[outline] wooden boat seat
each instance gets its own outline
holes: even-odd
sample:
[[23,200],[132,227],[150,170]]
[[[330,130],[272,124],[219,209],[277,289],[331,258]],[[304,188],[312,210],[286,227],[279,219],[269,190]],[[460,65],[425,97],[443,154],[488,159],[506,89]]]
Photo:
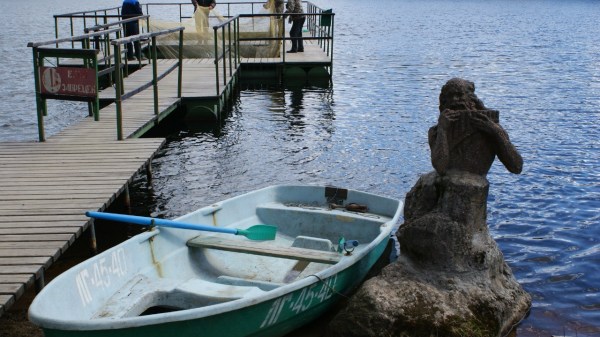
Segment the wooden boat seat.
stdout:
[[340,261],[342,255],[336,252],[294,247],[284,247],[272,245],[270,242],[261,242],[245,240],[235,240],[214,236],[199,236],[192,239],[187,242],[188,247],[192,247],[214,249],[250,254],[297,260],[329,264],[335,264]]

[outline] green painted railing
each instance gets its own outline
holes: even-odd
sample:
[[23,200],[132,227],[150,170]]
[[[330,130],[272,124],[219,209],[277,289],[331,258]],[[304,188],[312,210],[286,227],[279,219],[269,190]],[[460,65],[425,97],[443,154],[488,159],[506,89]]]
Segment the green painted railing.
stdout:
[[[121,102],[151,86],[154,90],[154,113],[158,116],[158,82],[174,70],[178,68],[178,97],[181,97],[182,59],[181,59],[183,44],[183,27],[136,35],[121,39],[121,28],[101,29],[116,25],[120,27],[123,23],[132,19],[128,19],[104,25],[106,27],[91,29],[96,31],[83,35],[42,42],[31,42],[27,45],[33,49],[34,77],[38,123],[39,141],[45,141],[44,118],[47,114],[47,108],[46,99],[55,99],[87,101],[89,105],[89,115],[94,116],[94,120],[99,121],[98,78],[105,75],[110,75],[114,78],[117,115],[117,136],[118,140],[123,140]],[[45,69],[47,63],[53,66],[58,71],[63,69],[59,63],[66,60],[83,60],[79,63],[70,62],[71,69],[83,68],[93,70],[94,83],[93,87],[95,92],[91,95],[85,97],[64,95],[57,91],[55,94],[43,92],[41,69]],[[125,57],[121,50],[121,46],[128,43],[133,43],[139,41],[151,41],[149,46],[151,62],[153,69],[153,77],[151,81],[125,93],[123,83],[127,70]],[[157,67],[156,36],[169,34],[179,32],[179,61],[158,75]],[[110,51],[109,43],[114,49],[113,58],[108,61],[104,70],[99,70],[99,64],[98,55],[103,51]],[[66,43],[71,48],[58,48]],[[81,48],[76,48],[76,42],[81,42]],[[55,45],[51,49],[44,46]],[[91,46],[93,40],[95,47]],[[113,33],[115,38],[110,38]],[[46,80],[52,82],[52,78]]]
[[[213,27],[214,35],[214,60],[216,76],[216,95],[220,96],[220,76],[222,75],[223,83],[227,83],[228,75],[232,77],[239,67],[239,25],[238,16],[237,16]],[[221,49],[219,53],[219,40],[221,43]]]
[[[305,26],[310,34],[304,34],[303,39],[308,41],[312,40],[316,41],[329,58],[329,63],[333,64],[334,26],[334,14],[331,9],[327,10],[320,8],[310,1],[303,1],[307,18]],[[271,17],[275,20],[282,20],[283,32],[289,30],[289,25],[281,14],[259,14],[266,0],[264,1],[254,1],[224,2],[218,1],[217,10],[221,12],[227,21],[212,25],[213,29],[219,28],[219,35],[230,35],[224,32],[220,29],[233,29],[234,24],[239,31],[241,18]],[[110,8],[64,14],[54,16],[56,34],[57,38],[59,34],[59,27],[68,28],[72,37],[74,31],[82,31],[94,26],[109,25],[111,20],[120,21],[120,7],[112,7]],[[192,18],[193,7],[190,1],[176,3],[147,3],[142,5],[146,16],[160,17],[162,20],[183,22],[183,20]],[[279,40],[284,41],[289,40],[283,33],[280,37],[248,38],[241,38],[241,42]],[[146,20],[145,30],[149,32],[149,20]],[[285,49],[281,56],[282,62],[285,63]],[[213,24],[216,19],[211,16],[210,19]],[[68,20],[68,24],[64,24],[61,20]],[[238,39],[240,34],[232,33]],[[235,24],[231,23],[232,20],[238,20]],[[228,25],[233,27],[221,28]],[[82,30],[77,30],[78,26]]]
[[[177,97],[181,98],[182,84],[182,75],[183,33],[184,27],[177,27],[171,29],[136,35],[111,41],[114,49],[115,65],[116,69],[121,69],[123,54],[121,51],[122,45],[142,41],[151,41],[150,46],[150,56],[153,72],[153,77],[151,81],[140,86],[126,93],[124,92],[123,79],[124,75],[122,71],[116,72],[115,85],[115,100],[117,119],[117,136],[118,140],[123,140],[122,119],[122,102],[140,92],[152,86],[154,98],[154,111],[155,115],[159,115],[158,88],[158,82],[173,71],[178,68],[178,76]],[[179,46],[178,51],[179,57],[177,62],[160,74],[158,74],[157,63],[157,44],[156,37],[163,35],[169,34],[179,32]]]
[[[27,47],[31,47],[33,52],[34,78],[38,124],[39,142],[45,141],[44,116],[47,116],[47,99],[58,99],[82,101],[88,101],[89,116],[94,116],[95,121],[99,119],[98,77],[103,74],[98,70],[98,49],[91,48],[90,44],[90,40],[98,37],[103,37],[102,41],[108,41],[111,34],[115,34],[117,38],[120,33],[120,29],[111,29],[83,35],[43,42],[29,42]],[[55,94],[49,93],[42,93],[42,80],[40,72],[42,67],[46,67],[46,61],[50,65],[54,66],[59,64],[61,59],[76,60],[81,60],[80,68],[91,69],[94,74],[93,95],[83,97],[61,93],[60,88],[61,83],[49,78],[50,82],[54,81],[57,83],[50,83],[51,87],[53,84],[58,85]],[[44,47],[50,45],[59,46],[65,43],[75,46],[76,41],[81,43],[81,49],[70,48]],[[105,69],[104,72],[109,71],[114,71],[114,67],[111,69]],[[55,60],[53,65],[50,60]]]
[[[125,23],[141,20],[145,20],[147,28],[149,25],[149,15],[143,15],[141,16],[135,17],[99,25],[95,25],[84,29],[84,33],[88,33],[102,31],[107,29],[116,28],[121,28]],[[103,57],[102,59],[99,59],[99,63],[102,63],[108,66],[111,66],[113,62],[110,40],[106,41],[102,41],[105,43],[100,43],[99,38],[94,38],[94,45],[96,49],[101,49]],[[128,76],[129,70],[128,64],[129,60],[126,58],[124,58],[125,62],[124,61],[125,67],[124,66],[125,76]],[[113,86],[114,82],[112,76],[112,72],[109,75],[109,84]],[[138,60],[138,63],[141,67],[141,60]]]

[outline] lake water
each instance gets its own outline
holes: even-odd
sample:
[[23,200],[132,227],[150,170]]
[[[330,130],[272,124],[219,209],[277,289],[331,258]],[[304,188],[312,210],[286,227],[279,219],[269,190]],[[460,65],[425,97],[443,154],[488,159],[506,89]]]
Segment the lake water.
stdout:
[[[499,110],[501,122],[526,161],[522,175],[510,175],[498,161],[489,174],[488,224],[514,274],[533,297],[532,311],[517,329],[517,336],[600,336],[600,81],[600,1],[438,0],[381,0],[375,1],[331,0],[314,3],[335,12],[335,40],[333,84],[328,88],[277,86],[250,87],[242,89],[222,128],[181,124],[165,133],[169,140],[154,160],[152,189],[141,176],[135,183],[134,201],[137,212],[172,218],[218,200],[268,185],[287,183],[330,184],[403,198],[421,174],[431,171],[426,130],[436,123],[440,87],[453,76],[475,81],[478,96],[490,108]],[[31,55],[26,42],[53,39],[53,14],[120,5],[120,1],[95,1],[57,0],[50,5],[42,0],[19,1],[0,0],[3,10],[0,14],[2,58],[0,62],[0,141],[33,140],[37,138]],[[88,110],[71,108],[78,103],[51,103],[46,125],[48,135],[85,116]]]

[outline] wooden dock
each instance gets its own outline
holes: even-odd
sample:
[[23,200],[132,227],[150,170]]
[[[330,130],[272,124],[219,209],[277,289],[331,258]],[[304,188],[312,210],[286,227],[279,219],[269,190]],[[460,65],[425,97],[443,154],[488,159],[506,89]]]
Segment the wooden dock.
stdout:
[[[134,175],[149,166],[154,153],[164,144],[165,139],[146,139],[134,138],[153,126],[175,108],[180,100],[176,95],[177,77],[176,71],[159,82],[159,115],[154,115],[152,87],[123,102],[123,129],[127,139],[117,141],[115,109],[114,103],[100,110],[100,121],[88,117],[42,142],[20,143],[0,143],[0,259],[0,315],[7,309],[33,284],[43,285],[44,271],[63,254],[90,225],[91,221],[84,215],[87,210],[104,210],[121,194],[126,190]],[[214,64],[204,60],[184,60],[184,95],[196,97],[216,96]],[[132,88],[152,77],[151,67],[147,66],[128,77],[125,82],[126,88]],[[110,88],[100,93],[104,97],[114,96],[114,89]],[[175,61],[161,60],[157,66],[165,68]]]
[[[137,139],[177,108],[183,98],[221,98],[236,75],[235,71],[225,79],[220,79],[218,92],[214,61],[205,59],[189,59],[183,61],[182,98],[177,98],[177,72],[172,72],[158,83],[159,113],[155,114],[153,101],[154,95],[151,87],[122,102],[124,141],[117,140],[115,103],[111,104],[100,110],[98,122],[89,116],[42,142],[16,143],[0,143],[0,261],[0,316],[11,307],[27,289],[35,284],[40,288],[44,285],[44,273],[93,223],[84,215],[87,210],[105,210],[116,198],[126,191],[135,174],[149,167],[153,155],[164,144],[164,139]],[[306,53],[291,54],[287,61],[300,63],[321,62],[328,59],[321,49],[308,43],[305,47]],[[145,66],[125,79],[125,91],[129,90],[149,81],[152,77],[152,66]],[[99,94],[102,99],[115,99],[114,88],[110,87]],[[174,60],[158,60],[157,67],[166,69],[173,64]],[[248,59],[243,62],[278,63],[281,59],[261,60]]]

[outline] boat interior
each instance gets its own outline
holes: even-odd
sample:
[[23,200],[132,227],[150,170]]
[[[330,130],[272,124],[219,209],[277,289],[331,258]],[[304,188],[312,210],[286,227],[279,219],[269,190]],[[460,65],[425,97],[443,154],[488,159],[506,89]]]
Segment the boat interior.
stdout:
[[[376,214],[334,210],[326,206],[270,202],[256,207],[254,215],[237,222],[232,227],[242,228],[259,223],[275,225],[278,230],[276,240],[254,241],[238,236],[201,233],[188,239],[186,247],[164,255],[160,262],[155,262],[133,277],[125,286],[120,289],[95,313],[93,318],[124,318],[196,308],[257,296],[317,273],[366,248],[380,233],[380,227],[390,221],[391,217]],[[344,248],[338,246],[341,238],[357,241],[358,245]],[[161,255],[158,240],[153,243],[154,257]],[[167,234],[165,229],[161,229],[163,235]]]

